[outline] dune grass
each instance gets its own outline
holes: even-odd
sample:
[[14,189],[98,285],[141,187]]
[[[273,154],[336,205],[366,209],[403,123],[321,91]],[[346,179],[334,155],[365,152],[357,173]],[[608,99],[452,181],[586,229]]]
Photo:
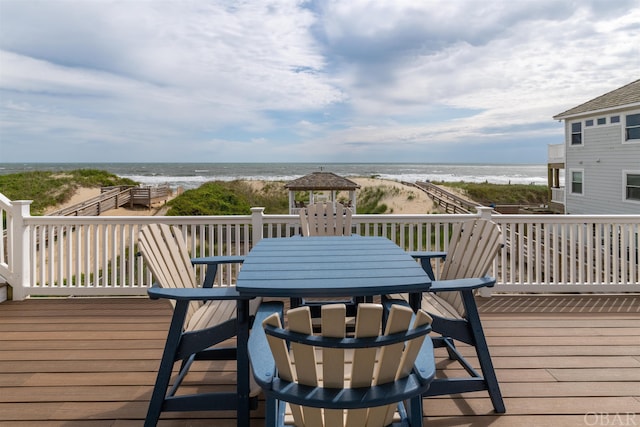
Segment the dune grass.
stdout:
[[434,182],[434,184],[450,187],[463,191],[467,197],[477,202],[487,206],[492,204],[496,205],[513,204],[531,205],[536,204],[546,204],[548,200],[548,187],[541,185],[511,184],[474,183],[460,182]]
[[34,171],[3,175],[0,175],[0,192],[11,200],[32,200],[31,211],[32,215],[40,215],[49,207],[64,203],[70,199],[79,187],[95,187],[125,185],[138,185],[135,181],[118,176],[102,170],[88,169],[79,169],[62,173],[49,171]]

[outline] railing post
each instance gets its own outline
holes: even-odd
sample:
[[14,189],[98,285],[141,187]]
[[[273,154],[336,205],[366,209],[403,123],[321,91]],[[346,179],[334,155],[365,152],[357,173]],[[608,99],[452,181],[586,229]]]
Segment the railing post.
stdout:
[[492,219],[493,208],[484,206],[477,206],[476,209],[480,218],[490,220]]
[[263,224],[264,226],[263,220],[265,207],[251,207],[252,217],[252,244],[254,245],[258,243],[263,237]]
[[20,200],[11,202],[13,206],[12,215],[12,247],[9,252],[10,259],[9,263],[12,274],[11,282],[12,290],[12,299],[19,301],[24,300],[28,295],[27,289],[30,285],[31,257],[29,253],[30,229],[25,223],[25,218],[30,217],[30,208],[31,200]]

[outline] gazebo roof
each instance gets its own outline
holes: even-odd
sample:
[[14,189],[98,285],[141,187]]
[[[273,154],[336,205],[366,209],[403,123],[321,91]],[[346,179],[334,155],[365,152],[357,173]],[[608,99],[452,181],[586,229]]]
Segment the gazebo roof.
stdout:
[[330,172],[314,172],[312,173],[291,181],[285,184],[285,188],[292,190],[352,190],[359,189],[360,185],[348,179],[339,176]]

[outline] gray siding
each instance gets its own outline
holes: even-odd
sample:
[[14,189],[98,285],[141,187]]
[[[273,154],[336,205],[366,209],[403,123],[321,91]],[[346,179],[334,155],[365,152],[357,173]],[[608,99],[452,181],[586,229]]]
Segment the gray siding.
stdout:
[[[579,146],[573,146],[567,143],[566,156],[566,212],[570,214],[640,214],[640,203],[624,201],[623,171],[640,171],[640,143],[623,143],[623,134],[625,113],[621,113],[621,123],[613,125],[604,125],[588,127],[584,126],[585,119],[596,119],[602,115],[580,119],[583,123],[583,144]],[[571,194],[571,170],[583,170],[583,195],[578,195]],[[567,125],[567,142],[570,138],[570,121]]]

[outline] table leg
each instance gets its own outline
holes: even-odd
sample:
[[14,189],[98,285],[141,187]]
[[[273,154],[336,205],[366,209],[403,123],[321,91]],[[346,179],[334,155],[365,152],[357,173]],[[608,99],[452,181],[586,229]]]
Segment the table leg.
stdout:
[[419,292],[415,293],[409,293],[408,299],[409,297],[409,303],[414,312],[417,312],[421,307],[422,297],[422,293]]

